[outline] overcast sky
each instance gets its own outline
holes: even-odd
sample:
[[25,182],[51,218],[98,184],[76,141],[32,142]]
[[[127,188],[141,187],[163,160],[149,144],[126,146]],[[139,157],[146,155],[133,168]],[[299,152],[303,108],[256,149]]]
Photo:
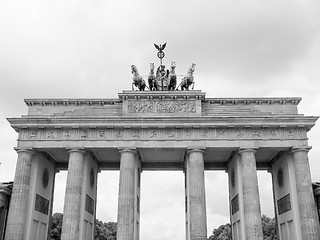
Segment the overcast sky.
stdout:
[[[17,133],[8,124],[6,117],[17,117],[27,113],[27,107],[22,100],[26,98],[117,98],[117,93],[130,88],[132,79],[130,65],[135,63],[141,75],[147,75],[150,61],[159,64],[153,43],[162,44],[167,41],[164,62],[168,67],[173,59],[176,63],[176,73],[185,74],[192,62],[196,63],[195,78],[195,88],[206,92],[206,97],[302,97],[298,112],[310,116],[320,116],[320,34],[320,1],[308,0],[278,0],[258,1],[250,0],[170,1],[166,0],[158,1],[58,0],[52,1],[42,0],[36,1],[0,0],[0,163],[0,181],[13,181],[17,155],[13,148],[16,144]],[[142,175],[141,216],[141,239],[174,239],[181,240],[185,239],[184,220],[184,205],[183,172],[150,172],[144,171]],[[223,172],[206,172],[206,183],[208,234],[215,228],[229,220],[227,174]],[[116,221],[118,182],[118,172],[100,172],[99,177],[97,217],[104,221]],[[313,181],[320,181],[320,122],[309,133],[309,144],[313,147],[309,154],[312,177]],[[259,175],[260,195],[263,213],[273,216],[271,176],[264,172]],[[66,172],[60,172],[57,176],[54,211],[62,212]]]

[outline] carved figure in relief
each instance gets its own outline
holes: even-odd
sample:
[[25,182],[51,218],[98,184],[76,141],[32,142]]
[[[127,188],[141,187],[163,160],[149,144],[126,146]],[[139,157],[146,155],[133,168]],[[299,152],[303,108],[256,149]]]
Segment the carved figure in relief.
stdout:
[[116,138],[122,138],[123,136],[123,135],[120,130],[117,130],[116,135],[115,134]]
[[65,135],[65,137],[70,137],[71,135],[69,130],[66,130]]
[[137,67],[135,65],[131,65],[131,71],[133,75],[133,76],[132,90],[134,90],[134,86],[136,86],[140,91],[144,91],[144,90],[146,86],[146,84],[144,80],[140,75],[138,72]]
[[195,89],[194,88],[194,79],[193,72],[194,74],[196,64],[192,63],[192,64],[188,71],[187,76],[183,77],[183,78],[179,86],[181,86],[181,90],[189,90],[189,86],[192,85],[191,90]]
[[82,130],[80,137],[83,138],[87,138],[88,136],[88,131],[84,130],[83,132]]
[[168,138],[174,138],[174,132],[173,134],[171,130],[167,130],[166,135],[167,133]]
[[99,137],[104,137],[105,133],[105,131],[100,131],[99,133]]
[[38,134],[38,131],[32,131],[30,134],[30,138],[36,138]]
[[140,138],[140,132],[137,130],[135,130],[133,136],[135,138]]
[[51,131],[47,133],[47,138],[54,138],[54,136],[52,131]]
[[154,131],[152,131],[152,133],[150,137],[150,139],[155,138],[157,137],[157,133],[154,129]]
[[157,91],[158,89],[158,83],[157,83],[154,71],[154,63],[150,63],[150,72],[148,78],[149,89],[152,91]]
[[174,60],[173,62],[172,60],[171,65],[169,76],[169,85],[168,89],[169,91],[173,91],[176,90],[177,77],[175,72],[176,64]]

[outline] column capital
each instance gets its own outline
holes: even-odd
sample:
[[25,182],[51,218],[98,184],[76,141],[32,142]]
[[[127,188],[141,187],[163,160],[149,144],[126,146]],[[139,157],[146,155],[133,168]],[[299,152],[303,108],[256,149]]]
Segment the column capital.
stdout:
[[189,147],[188,146],[187,151],[188,154],[192,152],[199,152],[204,153],[206,149],[206,147]]
[[238,150],[239,153],[241,154],[247,152],[251,152],[255,153],[259,148],[255,147],[240,147]]
[[291,152],[291,153],[300,152],[309,152],[309,150],[313,147],[309,146],[294,146],[296,147],[292,147]]
[[34,149],[32,148],[23,148],[15,147],[14,150],[18,153],[27,152],[25,153],[35,154],[36,153]]
[[67,149],[69,153],[76,152],[84,154],[86,151],[84,148],[70,148],[72,149]]
[[131,148],[127,147],[129,148],[118,148],[120,154],[121,153],[130,152],[136,154],[137,153],[137,149],[135,148]]

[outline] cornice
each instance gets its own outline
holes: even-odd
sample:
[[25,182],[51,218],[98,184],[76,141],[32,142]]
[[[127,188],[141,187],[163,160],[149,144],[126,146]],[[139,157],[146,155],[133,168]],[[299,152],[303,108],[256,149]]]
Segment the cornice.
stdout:
[[64,98],[58,99],[54,98],[50,99],[25,99],[24,101],[27,106],[53,106],[62,105],[66,106],[71,105],[96,106],[110,105],[120,103],[124,100],[129,99],[137,99],[135,100],[144,99],[199,99],[205,102],[213,104],[221,104],[219,105],[230,104],[234,105],[241,104],[255,104],[259,105],[264,104],[289,104],[298,105],[302,99],[298,97],[270,97],[254,98],[250,97],[238,98],[205,98],[205,94],[200,91],[195,90],[193,91],[182,91],[168,92],[164,91],[154,92],[147,91],[143,92],[131,91],[124,91],[123,93],[119,93],[119,99],[107,99],[103,98],[97,99],[87,98],[62,99]]
[[274,104],[282,104],[280,105],[289,104],[298,105],[300,102],[302,98],[298,97],[251,97],[247,98],[206,98],[204,102],[208,102],[212,104],[218,104],[222,105],[227,104],[237,105],[238,104],[247,104],[245,105],[252,104],[260,105],[263,104],[271,105]]
[[309,117],[300,115],[296,115],[291,117],[286,116],[268,117],[199,117],[201,118],[193,117],[189,118],[177,117],[157,117],[145,118],[137,120],[135,117],[94,117],[90,118],[86,117],[59,118],[43,117],[7,118],[13,128],[17,131],[20,129],[35,128],[99,128],[103,127],[108,128],[303,128],[309,131],[315,124],[318,117]]
[[85,99],[58,99],[52,98],[54,99],[25,99],[24,102],[25,102],[27,106],[51,106],[63,105],[65,106],[72,105],[76,105],[81,106],[79,105],[87,106],[91,106],[95,105],[99,106],[116,104],[117,103],[121,103],[122,101],[118,99],[89,99],[91,98]]

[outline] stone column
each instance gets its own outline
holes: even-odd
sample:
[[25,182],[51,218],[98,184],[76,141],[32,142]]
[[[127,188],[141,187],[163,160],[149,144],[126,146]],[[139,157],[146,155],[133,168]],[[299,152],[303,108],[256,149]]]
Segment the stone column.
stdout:
[[185,162],[186,168],[187,202],[187,215],[190,219],[187,219],[188,225],[187,234],[189,234],[186,239],[193,240],[207,240],[207,227],[206,210],[205,191],[204,168],[203,150],[199,149],[189,149],[187,153],[186,164]]
[[17,149],[18,157],[15,174],[12,195],[10,205],[8,218],[5,237],[6,240],[23,240],[25,233],[24,231],[25,227],[25,223],[27,215],[28,200],[30,180],[32,157],[34,153],[31,149]]
[[317,211],[313,194],[310,169],[309,165],[308,156],[308,152],[310,149],[310,147],[294,147],[291,151],[293,155],[295,172],[296,183],[298,203],[299,209],[300,221],[301,227],[302,239],[307,240],[320,240],[319,220],[317,215]]
[[135,201],[135,157],[136,151],[128,148],[127,148],[120,151],[121,156],[120,165],[120,173],[119,188],[118,205],[117,228],[117,240],[134,240],[135,236],[134,232],[135,218],[135,209],[134,205]]
[[67,180],[64,205],[63,222],[61,240],[78,240],[79,238],[80,215],[82,182],[82,174],[83,169],[84,155],[85,151],[78,149],[73,149],[69,151],[69,158]]
[[245,230],[246,240],[263,240],[263,236],[261,218],[261,213],[259,195],[257,173],[255,155],[256,150],[252,148],[240,148],[239,153],[241,157],[242,178],[243,198],[244,210]]

